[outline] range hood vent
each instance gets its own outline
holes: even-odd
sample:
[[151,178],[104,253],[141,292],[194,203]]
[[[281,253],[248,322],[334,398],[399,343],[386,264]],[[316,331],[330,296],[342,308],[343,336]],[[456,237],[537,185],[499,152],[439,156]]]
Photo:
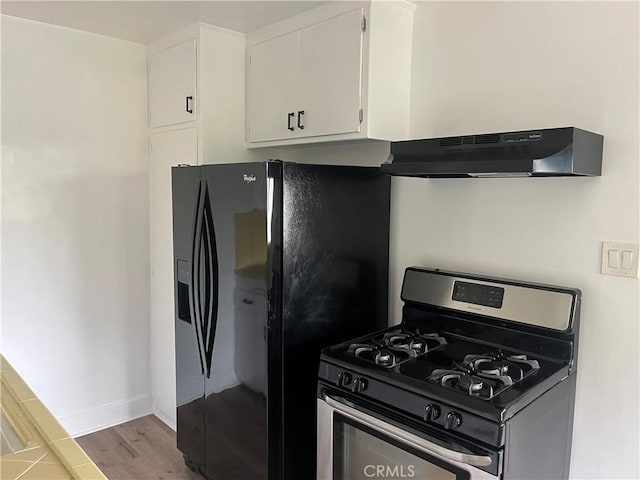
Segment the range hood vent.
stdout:
[[392,142],[390,157],[381,167],[383,173],[400,176],[427,177],[458,177],[481,178],[555,176],[601,176],[601,170],[603,147],[603,136],[573,127],[559,128],[450,137]]
[[485,134],[483,135],[477,135],[473,136],[474,140],[473,144],[487,144],[491,143],[495,144],[500,143],[500,135],[498,134]]
[[445,147],[462,145],[462,137],[447,137],[439,139],[439,144],[441,147]]

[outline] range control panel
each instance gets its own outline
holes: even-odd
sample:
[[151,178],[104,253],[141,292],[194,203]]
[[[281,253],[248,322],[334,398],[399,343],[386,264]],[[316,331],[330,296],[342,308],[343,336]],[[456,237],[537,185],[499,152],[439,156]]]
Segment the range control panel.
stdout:
[[457,434],[471,438],[479,439],[488,444],[499,447],[504,445],[504,430],[502,425],[452,406],[441,401],[394,386],[353,370],[326,362],[321,360],[319,371],[320,386],[324,382],[355,397],[359,397],[374,402],[379,405],[385,405],[412,417],[416,420],[433,427],[451,431],[455,430]]
[[473,304],[496,308],[501,308],[503,303],[505,289],[504,288],[459,281],[455,281],[452,296],[452,300],[460,301]]

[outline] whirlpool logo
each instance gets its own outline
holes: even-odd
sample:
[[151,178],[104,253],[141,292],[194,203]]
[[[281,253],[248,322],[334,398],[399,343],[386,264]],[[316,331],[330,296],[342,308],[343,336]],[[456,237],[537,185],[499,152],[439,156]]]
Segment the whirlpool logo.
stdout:
[[251,183],[256,181],[256,176],[252,174],[243,174],[243,181],[246,183]]
[[366,465],[364,468],[364,475],[368,478],[391,478],[395,479],[402,478],[415,478],[415,466],[411,465]]

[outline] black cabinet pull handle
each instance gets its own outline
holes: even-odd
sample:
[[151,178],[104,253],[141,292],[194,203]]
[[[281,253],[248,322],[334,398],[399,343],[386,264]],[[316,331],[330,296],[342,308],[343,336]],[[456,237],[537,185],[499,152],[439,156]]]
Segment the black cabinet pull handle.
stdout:
[[304,124],[303,126],[301,122],[302,120],[302,115],[306,114],[304,110],[299,110],[301,111],[298,111],[297,125],[299,129],[304,129]]
[[193,98],[193,96],[186,96],[185,101],[185,106],[186,112],[192,114],[193,112],[192,104]]
[[294,127],[291,125],[291,121],[295,114],[294,112],[290,112],[287,116],[287,126],[288,130],[293,131],[294,131]]
[[245,299],[242,300],[242,303],[249,305],[252,305],[253,303],[254,302],[250,300],[245,298]]

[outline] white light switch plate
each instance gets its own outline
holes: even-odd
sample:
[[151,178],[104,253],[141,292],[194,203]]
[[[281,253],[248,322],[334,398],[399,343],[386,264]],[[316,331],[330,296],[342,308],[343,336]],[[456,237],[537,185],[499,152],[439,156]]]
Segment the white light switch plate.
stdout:
[[[627,277],[634,278],[638,278],[638,267],[639,243],[618,242],[602,241],[602,248],[601,273],[603,274]],[[631,263],[630,268],[623,268],[629,265],[623,265],[623,259],[628,259],[631,254]],[[617,258],[617,266],[610,265],[610,259]]]

